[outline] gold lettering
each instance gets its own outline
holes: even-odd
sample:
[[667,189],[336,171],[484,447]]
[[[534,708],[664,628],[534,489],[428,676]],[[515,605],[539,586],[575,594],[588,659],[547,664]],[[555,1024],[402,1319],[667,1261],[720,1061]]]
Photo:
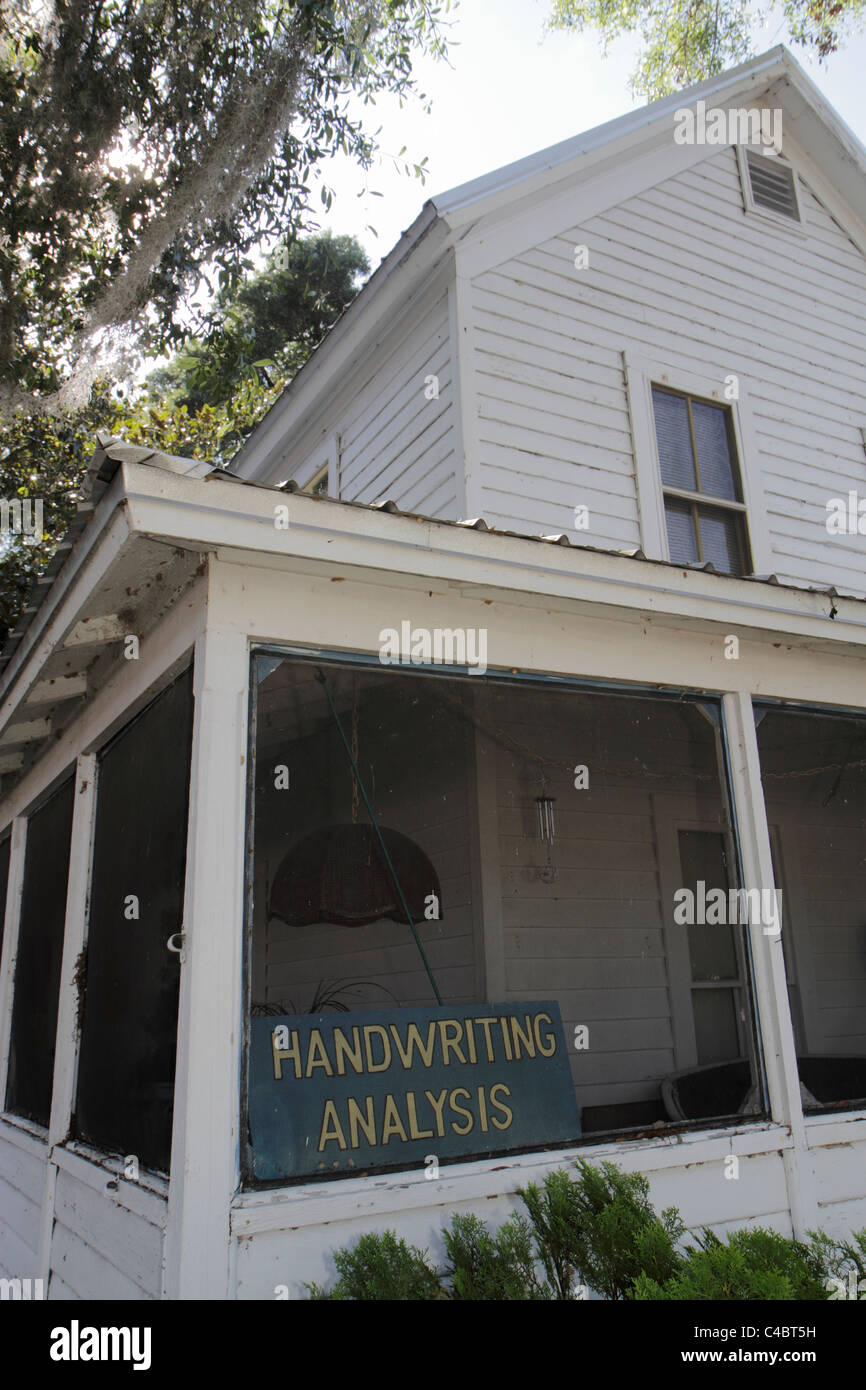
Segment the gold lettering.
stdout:
[[499,1019],[501,1027],[507,1061],[513,1060],[513,1056],[508,1024],[510,1020],[504,1016]]
[[[305,1076],[309,1078],[314,1067],[322,1067],[328,1076],[333,1076],[333,1070],[325,1046],[324,1041],[318,1029],[313,1029],[310,1035],[308,1046],[307,1063]],[[314,1050],[317,1055],[314,1057]]]
[[455,1098],[460,1095],[464,1096],[468,1101],[470,1094],[465,1088],[457,1088],[451,1093],[450,1100],[451,1109],[456,1113],[465,1116],[468,1123],[462,1127],[452,1121],[452,1128],[457,1134],[464,1135],[469,1133],[473,1127],[474,1119],[472,1112],[457,1104]]
[[417,1139],[431,1138],[433,1135],[433,1130],[427,1130],[421,1131],[418,1127],[416,1108],[416,1104],[414,1092],[408,1092],[405,1097],[409,1123],[410,1138]]
[[358,1027],[352,1027],[352,1048],[341,1028],[335,1028],[333,1034],[337,1071],[337,1075],[345,1075],[345,1058],[349,1059],[355,1072],[359,1075],[363,1070],[363,1061]]
[[540,1022],[543,1020],[552,1026],[552,1021],[547,1013],[540,1013],[534,1017],[534,1031],[539,1053],[543,1056],[552,1056],[556,1050],[556,1036],[555,1031],[552,1031],[545,1037],[550,1046],[545,1047],[542,1042],[542,1038],[539,1029]]
[[[345,1150],[347,1146],[334,1101],[328,1099],[324,1106],[318,1151],[322,1151],[326,1143],[336,1141],[341,1150]],[[327,1128],[329,1119],[331,1123],[331,1128]]]
[[496,1091],[502,1091],[506,1096],[510,1097],[510,1091],[508,1087],[502,1083],[497,1083],[490,1088],[490,1099],[491,1107],[495,1107],[503,1112],[507,1117],[504,1123],[499,1121],[491,1114],[491,1122],[500,1130],[504,1130],[510,1127],[513,1119],[513,1111],[502,1102],[496,1099]]
[[274,1068],[274,1077],[278,1080],[282,1080],[282,1062],[290,1058],[294,1063],[294,1072],[297,1080],[301,1075],[301,1061],[297,1029],[291,1031],[291,1047],[285,1050],[277,1048],[274,1033],[271,1034],[272,1041]]
[[[363,1031],[368,1072],[377,1072],[387,1070],[391,1063],[391,1049],[387,1033],[384,1027],[380,1025],[364,1025]],[[383,1061],[374,1065],[371,1047],[371,1035],[378,1035],[381,1039],[383,1047]]]
[[483,1086],[479,1086],[478,1091],[479,1113],[482,1132],[487,1133],[488,1129],[487,1116],[485,1098],[485,1091]]
[[[466,1059],[459,1047],[459,1043],[463,1035],[462,1025],[457,1020],[439,1020],[439,1027],[443,1064],[448,1064],[448,1055],[452,1050],[460,1060],[465,1066]],[[446,1037],[446,1030],[451,1030],[451,1036]]]
[[485,1017],[474,1020],[484,1029],[487,1052],[487,1060],[491,1062],[495,1061],[495,1052],[491,1042],[490,1031],[490,1027],[497,1021],[495,1017]]
[[407,1136],[401,1120],[399,1114],[394,1097],[390,1094],[386,1096],[384,1109],[381,1141],[384,1145],[390,1141],[392,1133],[398,1134],[403,1141],[407,1142]]
[[373,1097],[368,1095],[365,1099],[366,1116],[362,1117],[360,1106],[354,1097],[348,1097],[348,1117],[351,1148],[359,1148],[359,1129],[363,1130],[367,1142],[374,1146],[376,1142],[376,1128]]
[[437,1134],[440,1138],[444,1136],[444,1127],[442,1117],[442,1111],[448,1094],[447,1089],[443,1089],[436,1099],[429,1090],[425,1091],[425,1096],[428,1100],[433,1108],[435,1117]]
[[477,1057],[475,1045],[473,1021],[468,1018],[465,1022],[466,1035],[470,1061],[473,1065],[477,1061]]
[[422,1043],[417,1025],[413,1023],[409,1024],[406,1032],[407,1044],[405,1050],[401,1042],[398,1025],[390,1024],[390,1030],[404,1070],[411,1068],[413,1052],[416,1048],[421,1057],[425,1068],[431,1066],[434,1047],[436,1026],[435,1022],[431,1022],[428,1027],[426,1049]]
[[536,1056],[534,1042],[532,1034],[532,1020],[530,1015],[525,1015],[526,1032],[522,1029],[516,1017],[511,1017],[511,1024],[514,1042],[515,1059],[519,1059],[521,1055],[520,1046],[522,1044],[528,1056],[532,1057]]

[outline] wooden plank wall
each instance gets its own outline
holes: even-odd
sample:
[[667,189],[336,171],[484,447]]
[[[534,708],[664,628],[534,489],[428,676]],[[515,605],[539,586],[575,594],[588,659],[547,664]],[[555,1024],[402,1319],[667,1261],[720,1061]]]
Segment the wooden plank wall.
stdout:
[[45,1180],[44,1147],[35,1140],[22,1143],[3,1132],[4,1126],[0,1125],[0,1278],[32,1278],[36,1276],[36,1254],[39,1240],[40,1214]]
[[[860,429],[866,416],[866,260],[814,195],[801,183],[805,236],[745,216],[735,152],[727,147],[680,175],[473,278],[472,287],[484,516],[499,526],[545,534],[574,529],[574,506],[585,503],[592,513],[592,527],[577,539],[609,548],[640,545],[631,435],[621,353],[627,348],[682,371],[718,377],[739,372],[748,386],[768,507],[774,570],[786,583],[830,585],[859,596],[866,594],[860,536],[840,536],[827,543],[826,500],[866,485],[866,461]],[[574,248],[579,243],[590,249],[589,269],[574,270]]]
[[[443,296],[415,322],[406,338],[388,345],[373,379],[357,395],[338,420],[340,497],[367,503],[391,498],[401,508],[433,516],[456,517],[455,420],[447,296]],[[425,379],[434,375],[438,378],[438,398],[425,395]]]

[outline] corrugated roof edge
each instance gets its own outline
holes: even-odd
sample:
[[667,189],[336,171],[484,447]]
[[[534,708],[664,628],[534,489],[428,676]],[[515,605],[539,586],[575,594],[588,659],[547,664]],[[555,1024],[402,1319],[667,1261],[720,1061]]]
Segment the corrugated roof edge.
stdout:
[[82,482],[76,517],[65,532],[49,563],[30,590],[17,622],[0,651],[0,680],[43,604],[75,545],[90,523],[99,502],[113,480],[122,462],[143,463],[187,476],[204,477],[213,470],[214,465],[169,454],[149,446],[135,446],[105,431],[96,431],[97,445]]
[[[74,547],[89,524],[99,502],[113,480],[121,463],[128,462],[155,467],[200,481],[225,480],[247,487],[282,493],[298,493],[302,490],[294,480],[275,485],[244,478],[226,468],[169,454],[143,446],[135,446],[99,431],[98,445],[84,479],[78,516],[71,524],[58,546],[52,559],[31,590],[17,623],[0,652],[0,695],[6,669],[43,605]],[[647,557],[641,548],[620,549],[573,543],[566,533],[543,536],[502,529],[491,525],[482,517],[455,521],[403,510],[391,499],[368,503],[307,493],[309,500],[318,504],[387,514],[435,525],[475,530],[489,534],[635,560],[672,569],[702,571],[714,574],[726,581],[747,580],[751,582],[776,585],[796,593],[810,593],[862,603],[866,601],[858,596],[840,592],[833,586],[802,586],[783,583],[776,574],[733,576],[717,571],[711,562],[686,564]]]

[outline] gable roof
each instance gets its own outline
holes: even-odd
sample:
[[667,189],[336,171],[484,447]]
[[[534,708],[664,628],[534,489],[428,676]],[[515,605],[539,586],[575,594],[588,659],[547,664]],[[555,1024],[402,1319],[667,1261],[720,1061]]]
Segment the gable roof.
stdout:
[[732,69],[428,199],[420,213],[258,425],[232,461],[232,468],[246,478],[270,477],[289,436],[318,399],[357,364],[360,346],[377,328],[423,291],[449,255],[457,254],[485,220],[497,221],[590,178],[619,158],[664,139],[676,112],[699,101],[731,108],[743,103],[774,102],[785,110],[785,129],[858,221],[859,244],[866,255],[866,150],[785,47],[781,45]]

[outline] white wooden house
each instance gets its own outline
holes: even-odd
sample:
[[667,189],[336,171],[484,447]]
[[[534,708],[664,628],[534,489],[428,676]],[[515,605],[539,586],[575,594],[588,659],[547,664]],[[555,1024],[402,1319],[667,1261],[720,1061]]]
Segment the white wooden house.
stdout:
[[[583,1154],[647,1173],[658,1206],[677,1204],[689,1225],[845,1233],[866,1226],[866,154],[790,56],[781,50],[431,200],[225,472],[105,438],[96,449],[80,514],[6,648],[0,678],[0,891],[6,882],[0,982],[0,1278],[43,1278],[49,1298],[272,1298],[332,1275],[331,1251],[385,1226],[432,1250],[451,1212],[472,1209],[495,1222],[517,1206],[516,1187]],[[455,1069],[481,1015],[502,1024],[501,1076],[517,1075],[522,1018],[534,1066],[555,1034],[559,1080],[530,1120],[502,1083],[498,1123],[470,1086],[434,1100],[383,1123],[371,1037],[398,1056],[414,1019]],[[259,1095],[261,1046],[292,1083],[301,1017],[343,1027],[345,1072],[356,1049],[370,1094],[298,1144],[292,1102],[277,1113]],[[327,1101],[330,1064],[307,1053],[298,1083]],[[389,842],[403,899],[391,903],[374,824]],[[686,915],[715,889],[729,917]]]

